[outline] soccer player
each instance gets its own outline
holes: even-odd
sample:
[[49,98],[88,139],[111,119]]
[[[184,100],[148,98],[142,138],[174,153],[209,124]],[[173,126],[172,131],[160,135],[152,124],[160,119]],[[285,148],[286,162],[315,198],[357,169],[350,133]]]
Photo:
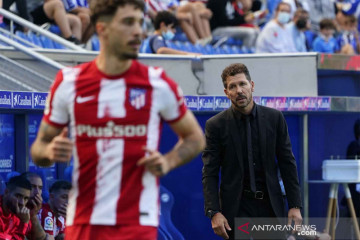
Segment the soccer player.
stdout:
[[[100,40],[100,54],[94,61],[77,66],[63,69],[59,72],[51,89],[38,135],[31,149],[32,157],[35,163],[41,166],[49,166],[56,162],[66,162],[70,160],[72,149],[74,154],[73,187],[69,195],[69,204],[67,211],[65,239],[97,240],[120,239],[155,240],[157,236],[159,201],[159,177],[194,158],[204,148],[204,137],[201,129],[192,113],[185,107],[181,89],[161,69],[143,65],[136,60],[141,42],[144,4],[143,0],[93,0],[90,4],[92,20]],[[167,121],[180,140],[166,155],[158,151],[162,121]],[[68,139],[68,127],[69,122],[72,139]]]
[[28,180],[31,186],[30,197],[27,202],[26,206],[30,211],[30,231],[26,235],[27,239],[32,240],[39,240],[44,239],[49,240],[53,240],[53,238],[47,235],[41,225],[37,216],[38,213],[41,208],[43,200],[42,196],[43,184],[41,177],[37,173],[31,172],[23,172],[20,176]]
[[68,198],[69,192],[71,188],[71,184],[68,181],[60,180],[53,183],[49,190],[50,194],[49,202],[47,205],[46,203],[42,205],[42,209],[39,212],[38,217],[42,226],[46,233],[55,238],[55,240],[60,240],[64,239],[65,223],[66,214],[66,210],[68,202]]
[[31,185],[26,179],[19,176],[17,176],[10,179],[5,190],[4,196],[0,197],[0,239],[10,239],[19,240],[24,239],[26,234],[28,234],[31,227],[30,216],[30,210],[25,207],[30,197]]

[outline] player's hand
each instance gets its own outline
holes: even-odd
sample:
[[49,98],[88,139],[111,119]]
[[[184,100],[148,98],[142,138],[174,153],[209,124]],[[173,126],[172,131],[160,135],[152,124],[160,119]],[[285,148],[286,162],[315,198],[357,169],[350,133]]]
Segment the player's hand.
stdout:
[[58,214],[63,217],[66,218],[66,213],[68,204],[66,203],[62,205],[61,205],[58,210]]
[[146,170],[147,170],[151,173],[156,176],[162,176],[167,174],[171,169],[169,162],[169,160],[164,157],[161,153],[155,150],[152,150],[145,148],[144,149],[147,154],[137,162],[138,167],[139,166],[144,166]]
[[294,221],[294,225],[295,229],[297,229],[296,226],[301,226],[303,218],[302,220],[302,218],[301,214],[300,209],[295,208],[291,208],[290,210],[289,208],[288,215],[288,225],[291,225],[292,221]]
[[68,129],[66,126],[59,135],[53,138],[53,139],[47,146],[45,150],[45,156],[52,162],[66,162],[70,161],[72,153],[73,146],[73,142],[68,138]]
[[28,208],[24,207],[20,209],[18,209],[17,214],[16,214],[21,221],[21,222],[26,223],[28,223],[30,219],[30,210]]
[[212,217],[211,221],[212,229],[213,229],[215,234],[225,239],[229,239],[229,237],[226,231],[226,230],[231,231],[231,229],[229,225],[227,220],[222,213],[218,212]]
[[30,205],[30,216],[33,217],[37,215],[42,206],[42,202],[43,202],[42,196],[38,193],[33,197],[35,198],[30,199],[28,205]]

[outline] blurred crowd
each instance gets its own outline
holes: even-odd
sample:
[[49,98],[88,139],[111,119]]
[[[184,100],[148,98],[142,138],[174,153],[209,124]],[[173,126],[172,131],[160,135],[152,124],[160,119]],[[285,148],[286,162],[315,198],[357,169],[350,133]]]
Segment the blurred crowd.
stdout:
[[[176,31],[184,33],[188,42],[194,45],[211,46],[217,47],[225,43],[229,38],[234,39],[250,52],[263,53],[274,53],[307,52],[312,51],[328,53],[359,54],[359,30],[360,0],[222,0],[145,0],[147,7],[144,26],[144,38],[148,39],[149,48],[151,53],[172,54],[188,54],[190,53],[172,49],[167,43],[177,36]],[[77,44],[86,43],[94,33],[94,29],[91,24],[89,5],[89,0],[2,0],[2,7],[7,10],[11,10],[23,18],[41,26],[56,24],[64,38]],[[26,28],[18,28],[26,32]]]

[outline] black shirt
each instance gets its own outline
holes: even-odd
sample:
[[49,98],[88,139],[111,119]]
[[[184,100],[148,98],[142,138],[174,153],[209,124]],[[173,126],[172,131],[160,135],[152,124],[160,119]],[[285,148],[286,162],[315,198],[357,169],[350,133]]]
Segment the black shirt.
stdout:
[[[254,106],[250,114],[251,137],[253,156],[254,171],[255,173],[256,190],[261,191],[266,191],[266,184],[265,173],[261,159],[259,132],[257,106],[254,102]],[[249,164],[248,160],[247,139],[246,137],[247,131],[245,115],[244,115],[238,111],[233,107],[232,108],[237,124],[238,130],[240,134],[241,142],[238,147],[242,148],[241,149],[243,162],[244,174],[243,185],[244,189],[250,190],[250,185]]]
[[244,16],[239,14],[233,7],[232,4],[232,0],[209,0],[207,4],[207,8],[208,8],[213,12],[213,16],[210,20],[211,31],[219,27],[238,26],[238,25],[246,23],[245,20]]

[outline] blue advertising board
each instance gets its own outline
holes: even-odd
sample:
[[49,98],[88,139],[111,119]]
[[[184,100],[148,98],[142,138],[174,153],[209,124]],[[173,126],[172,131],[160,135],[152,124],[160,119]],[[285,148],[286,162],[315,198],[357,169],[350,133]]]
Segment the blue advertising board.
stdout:
[[15,144],[14,129],[14,115],[10,114],[0,114],[0,174],[3,179],[5,179],[7,174],[10,172],[15,170],[15,153],[14,148]]
[[[30,148],[34,141],[35,141],[39,127],[41,122],[42,116],[42,114],[29,114],[28,117],[28,136],[29,148]],[[29,155],[29,171],[35,172],[36,171],[40,168],[34,164],[32,160],[31,155]],[[54,166],[49,167],[54,179],[57,178],[56,164],[52,165]]]
[[33,93],[29,92],[13,92],[12,94],[13,104],[13,108],[26,109],[32,109],[33,107],[32,103],[32,99]]

